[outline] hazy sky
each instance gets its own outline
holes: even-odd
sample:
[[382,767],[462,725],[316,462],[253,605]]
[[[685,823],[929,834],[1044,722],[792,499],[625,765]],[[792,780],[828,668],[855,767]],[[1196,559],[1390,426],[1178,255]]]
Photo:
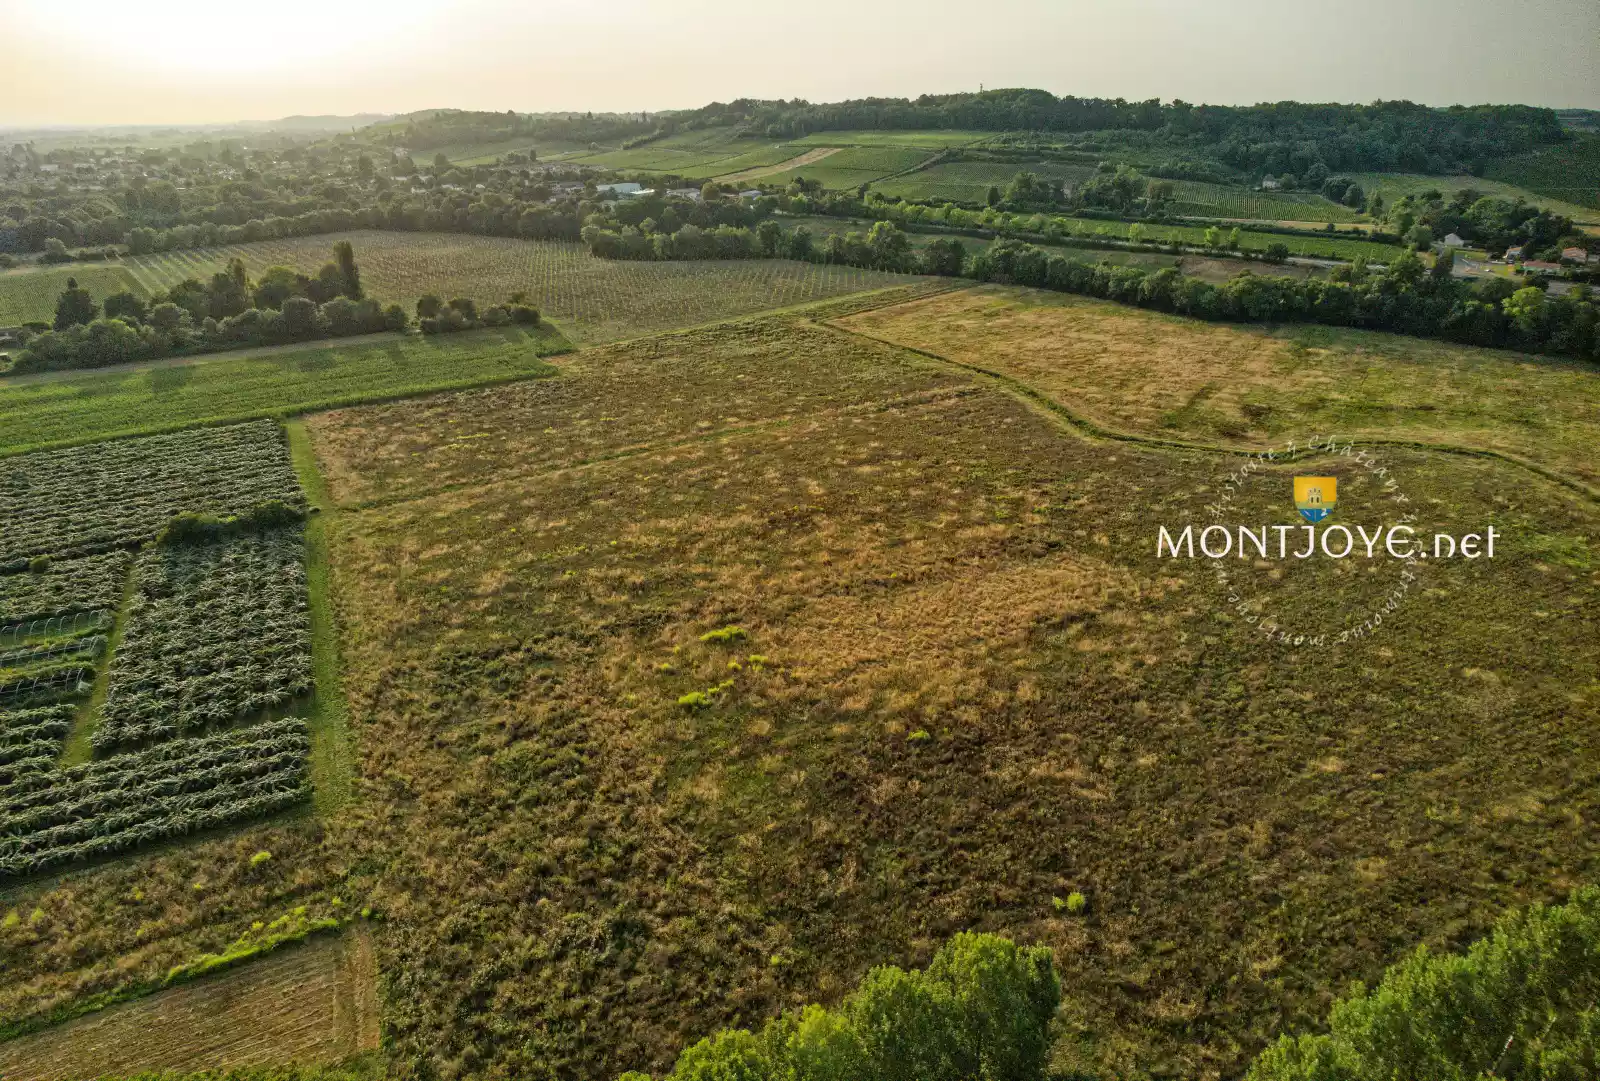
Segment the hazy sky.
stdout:
[[278,0],[260,5],[209,0],[0,0],[0,124],[201,122],[275,118],[290,114],[392,112],[439,106],[523,111],[676,109],[743,96],[832,100],[1023,85],[1082,95],[1205,102],[1414,100],[1433,104],[1511,102],[1600,109],[1600,0],[927,0],[813,0],[806,2],[659,0]]

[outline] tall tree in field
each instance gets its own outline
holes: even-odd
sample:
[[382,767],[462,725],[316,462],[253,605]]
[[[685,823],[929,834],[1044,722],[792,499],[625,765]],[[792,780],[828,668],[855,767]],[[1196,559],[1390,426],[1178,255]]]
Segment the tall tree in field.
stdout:
[[362,300],[364,295],[360,281],[360,273],[354,257],[352,245],[347,241],[338,241],[334,248],[337,264],[344,283],[343,294],[353,300]]
[[91,323],[97,315],[97,308],[87,290],[80,288],[75,278],[68,278],[66,288],[59,296],[55,311],[54,330],[64,330],[72,326]]

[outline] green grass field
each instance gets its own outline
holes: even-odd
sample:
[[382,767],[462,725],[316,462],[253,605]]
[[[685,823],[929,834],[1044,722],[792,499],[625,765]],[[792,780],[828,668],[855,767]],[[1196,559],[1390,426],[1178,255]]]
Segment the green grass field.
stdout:
[[[1377,190],[1391,204],[1403,195],[1416,195],[1429,190],[1437,190],[1448,199],[1461,189],[1474,189],[1484,196],[1491,196],[1513,200],[1520,198],[1581,223],[1600,223],[1600,208],[1571,201],[1574,197],[1587,196],[1592,203],[1600,193],[1600,187],[1566,187],[1566,198],[1555,197],[1556,185],[1547,189],[1548,194],[1540,194],[1530,188],[1506,181],[1472,176],[1431,176],[1416,174],[1373,173],[1351,174],[1368,191]],[[1558,169],[1572,164],[1562,159]],[[1527,162],[1544,159],[1527,158]],[[1581,179],[1575,173],[1570,179]]]
[[288,414],[375,399],[540,375],[552,370],[541,358],[569,347],[559,332],[549,329],[537,334],[518,330],[487,330],[439,338],[410,338],[345,345],[316,343],[259,356],[210,355],[181,364],[126,371],[60,373],[30,382],[0,378],[0,453],[11,454],[30,448],[219,422]]
[[[237,255],[253,275],[280,263],[310,274],[328,260],[331,247],[339,238],[352,241],[368,294],[409,307],[425,292],[499,302],[515,291],[527,291],[542,311],[576,342],[605,341],[803,303],[906,281],[906,277],[855,268],[821,266],[784,260],[655,263],[605,260],[592,256],[583,245],[450,234],[399,233],[366,231],[162,254],[127,260],[128,269],[151,292],[189,276],[207,277]],[[11,279],[0,277],[0,299]]]
[[[1273,243],[1285,243],[1293,254],[1348,260],[1360,255],[1373,262],[1384,263],[1399,251],[1398,247],[1350,237],[1300,236],[1256,232],[1240,226],[1240,246],[1243,250],[1264,251]],[[1146,241],[1166,242],[1175,240],[1185,244],[1202,245],[1207,231],[1205,227],[1143,224]],[[1083,218],[1063,218],[1058,220],[1069,223],[1075,235],[1126,239],[1129,235],[1130,223]]]
[[868,147],[846,147],[814,163],[762,178],[762,182],[768,184],[787,184],[798,176],[821,182],[827,189],[848,190],[892,174],[911,169],[932,156],[931,150],[893,146],[872,146]]
[[949,201],[982,204],[991,185],[1003,191],[1018,172],[1030,171],[1041,177],[1058,181],[1077,183],[1094,174],[1094,167],[1059,163],[942,162],[872,185],[887,196],[918,200]]
[[69,278],[74,278],[99,301],[114,293],[124,291],[142,292],[143,288],[122,263],[112,262],[46,267],[29,267],[0,272],[0,326],[18,325],[27,322],[48,322],[53,319],[56,303]]
[[996,137],[994,132],[934,130],[910,130],[906,131],[837,131],[812,133],[792,142],[796,146],[879,147],[904,147],[937,149],[983,142]]
[[1190,181],[1175,181],[1175,213],[1191,216],[1247,219],[1269,221],[1289,221],[1346,223],[1361,220],[1364,215],[1313,193],[1268,192]]

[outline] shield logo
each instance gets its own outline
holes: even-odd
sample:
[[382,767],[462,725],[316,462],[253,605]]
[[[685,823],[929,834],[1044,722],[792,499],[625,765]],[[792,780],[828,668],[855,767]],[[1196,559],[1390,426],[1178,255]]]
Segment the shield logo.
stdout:
[[1332,513],[1337,501],[1337,478],[1330,476],[1295,476],[1293,480],[1293,491],[1296,508],[1308,522],[1318,523]]

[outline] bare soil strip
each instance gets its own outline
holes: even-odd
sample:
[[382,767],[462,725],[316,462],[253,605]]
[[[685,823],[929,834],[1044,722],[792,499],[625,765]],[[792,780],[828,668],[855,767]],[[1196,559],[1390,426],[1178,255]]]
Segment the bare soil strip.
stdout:
[[378,1046],[378,1015],[374,967],[368,942],[358,930],[284,949],[222,974],[168,990],[0,1044],[0,1076],[9,1081],[73,1081],[158,1070],[191,1071],[272,1064],[318,1064],[334,1062]]
[[810,165],[839,151],[843,147],[818,147],[792,158],[773,165],[755,167],[738,172],[715,177],[717,182],[740,182],[759,178],[787,171],[794,168]]

